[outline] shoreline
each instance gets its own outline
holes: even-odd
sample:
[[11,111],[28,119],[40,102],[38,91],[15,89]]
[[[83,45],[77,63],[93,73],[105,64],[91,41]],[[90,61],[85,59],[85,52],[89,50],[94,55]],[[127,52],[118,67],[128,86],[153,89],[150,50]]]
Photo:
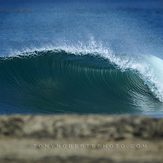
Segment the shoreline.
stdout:
[[144,116],[114,115],[116,116],[102,115],[30,115],[11,115],[9,116],[0,116],[0,162],[8,163],[23,162],[27,163],[36,162],[40,163],[47,162],[51,163],[54,162],[58,163],[65,162],[77,162],[88,163],[99,162],[103,163],[108,162],[118,163],[127,162],[162,162],[163,158],[162,154],[163,152],[163,118],[157,118]]

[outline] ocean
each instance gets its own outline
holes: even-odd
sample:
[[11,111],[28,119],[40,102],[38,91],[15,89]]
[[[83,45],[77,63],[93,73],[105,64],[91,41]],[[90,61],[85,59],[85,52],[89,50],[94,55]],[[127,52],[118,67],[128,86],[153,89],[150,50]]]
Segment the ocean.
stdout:
[[104,114],[129,114],[152,115],[160,116],[163,112],[163,0],[61,0],[0,0],[0,114],[11,114],[15,113],[30,114],[60,114],[64,113],[77,114],[89,114],[93,113]]

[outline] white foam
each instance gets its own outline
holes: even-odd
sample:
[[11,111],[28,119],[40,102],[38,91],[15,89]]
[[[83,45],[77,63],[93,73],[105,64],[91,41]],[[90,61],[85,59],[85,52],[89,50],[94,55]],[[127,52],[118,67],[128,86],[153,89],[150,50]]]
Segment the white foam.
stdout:
[[150,72],[151,73],[146,74],[145,76],[149,77],[148,78],[148,83],[147,83],[151,90],[159,100],[163,102],[163,60],[162,60],[159,58],[155,56],[149,55],[150,56],[145,56]]

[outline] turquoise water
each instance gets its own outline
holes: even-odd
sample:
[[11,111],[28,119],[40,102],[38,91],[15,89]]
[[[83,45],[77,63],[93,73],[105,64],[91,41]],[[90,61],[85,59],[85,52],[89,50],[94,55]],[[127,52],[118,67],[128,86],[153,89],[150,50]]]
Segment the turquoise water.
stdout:
[[163,57],[162,53],[163,49],[163,8],[162,1],[156,0],[132,1],[124,0],[123,2],[119,0],[97,1],[89,0],[79,1],[54,1],[50,0],[46,1],[0,0],[0,114],[23,113],[83,113],[120,114],[127,113],[131,114],[158,115],[162,115],[163,107]]

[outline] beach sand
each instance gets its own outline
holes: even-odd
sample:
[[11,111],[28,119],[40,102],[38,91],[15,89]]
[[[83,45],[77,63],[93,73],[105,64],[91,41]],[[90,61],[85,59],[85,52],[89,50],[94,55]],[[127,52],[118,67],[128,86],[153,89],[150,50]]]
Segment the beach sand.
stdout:
[[0,116],[0,162],[7,163],[32,163],[30,162],[43,163],[45,162],[50,163],[78,163],[76,162],[85,163],[93,163],[97,162],[100,163],[111,162],[115,163],[147,162],[155,163],[163,161],[163,119],[154,118],[139,116],[134,116],[124,115],[120,116],[98,115],[51,115],[44,116],[24,115],[14,115],[10,116]]

